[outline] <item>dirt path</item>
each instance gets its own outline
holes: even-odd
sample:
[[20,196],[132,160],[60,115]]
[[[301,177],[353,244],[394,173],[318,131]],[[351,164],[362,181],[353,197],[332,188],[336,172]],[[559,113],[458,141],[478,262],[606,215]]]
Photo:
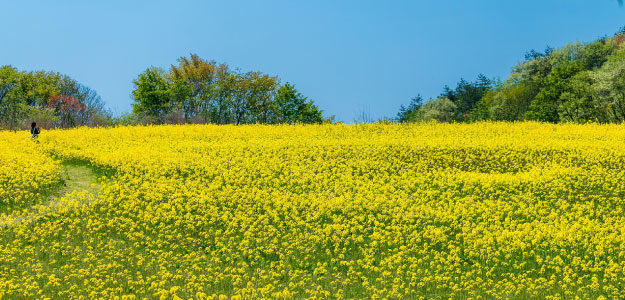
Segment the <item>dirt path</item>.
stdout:
[[91,168],[83,164],[79,164],[68,162],[63,162],[61,175],[64,181],[64,186],[50,197],[47,202],[32,206],[25,211],[17,211],[4,217],[0,217],[0,227],[11,227],[30,222],[35,221],[45,216],[66,212],[78,208],[95,200],[100,188],[98,181],[98,177]]

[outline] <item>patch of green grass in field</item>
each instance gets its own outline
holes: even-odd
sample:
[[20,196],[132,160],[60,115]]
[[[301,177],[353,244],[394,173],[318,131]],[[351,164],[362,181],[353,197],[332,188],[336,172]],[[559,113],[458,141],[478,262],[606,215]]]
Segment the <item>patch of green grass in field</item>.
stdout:
[[0,212],[5,214],[0,221],[8,217],[8,224],[16,225],[26,221],[44,218],[52,211],[56,210],[63,206],[61,199],[75,192],[86,192],[94,195],[98,193],[100,186],[99,182],[112,174],[107,170],[101,169],[93,166],[87,162],[75,160],[61,162],[60,180],[58,184],[41,189],[39,192],[40,197],[21,203],[11,206],[5,206],[0,209]]
[[66,161],[62,163],[63,187],[55,193],[58,197],[74,191],[83,191],[94,192],[97,188],[92,185],[97,185],[99,176],[89,164],[78,161]]

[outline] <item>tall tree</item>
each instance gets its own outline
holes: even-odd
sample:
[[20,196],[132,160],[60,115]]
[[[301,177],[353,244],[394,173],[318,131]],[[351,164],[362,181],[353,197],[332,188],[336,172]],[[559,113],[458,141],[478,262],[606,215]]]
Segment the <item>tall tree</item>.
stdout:
[[274,102],[273,104],[274,94],[279,84],[277,78],[258,72],[249,72],[245,74],[244,79],[248,82],[247,87],[248,92],[247,97],[247,105],[251,114],[249,121],[257,123],[269,123],[273,122]]
[[24,97],[19,92],[18,88],[22,76],[16,69],[10,66],[5,66],[0,68],[0,118],[3,124],[11,129],[16,129],[16,127],[23,115],[24,111]]
[[591,74],[594,81],[594,91],[600,106],[604,108],[610,122],[616,122],[620,123],[625,121],[625,49],[621,49],[605,63],[602,67]]
[[58,118],[59,123],[58,125],[63,128],[72,127],[78,125],[78,117],[85,112],[86,106],[80,103],[76,97],[70,96],[55,95],[50,98],[47,108],[53,110]]
[[605,117],[600,110],[595,100],[592,84],[593,82],[590,71],[585,71],[577,74],[568,81],[566,90],[560,95],[560,104],[558,108],[561,121],[584,123],[595,120],[605,122]]
[[472,112],[472,120],[482,120],[487,119],[501,121],[519,121],[524,119],[532,96],[529,87],[521,83],[510,83],[499,86],[496,90],[487,92],[477,105],[477,109]]
[[309,100],[296,90],[295,86],[285,82],[278,90],[275,98],[275,102],[277,111],[277,123],[287,123],[291,124],[296,123],[323,123],[324,121],[321,110]]
[[472,111],[480,100],[492,87],[492,81],[482,74],[479,74],[477,80],[474,82],[469,82],[462,78],[460,80],[457,84],[455,90],[453,90],[447,86],[445,86],[439,98],[445,98],[454,103],[457,115],[453,119],[462,120],[469,120],[471,111]]
[[560,117],[558,111],[561,101],[560,97],[562,93],[566,91],[568,87],[568,80],[585,69],[578,63],[574,61],[569,63],[554,67],[552,71],[545,80],[544,88],[542,88],[538,95],[533,99],[528,109],[526,116],[527,119],[548,122],[560,122]]
[[396,120],[399,122],[407,122],[411,121],[415,119],[415,115],[422,106],[424,101],[422,97],[419,93],[416,97],[412,98],[407,108],[403,105],[400,106],[400,110],[398,114],[397,115]]
[[[0,107],[1,121],[5,127],[15,128],[31,121],[40,121],[49,126],[63,126],[96,125],[109,116],[99,95],[93,90],[79,83],[68,76],[59,73],[42,71],[32,72],[21,72],[9,66],[0,67]],[[76,107],[80,106],[81,110],[63,110],[66,106],[59,103],[74,103]]]
[[153,67],[146,70],[133,81],[135,88],[132,93],[134,97],[133,112],[155,118],[159,123],[163,123],[164,121],[165,114],[169,112],[172,107],[171,99],[170,86],[165,77],[163,69]]
[[20,80],[20,75],[18,71],[14,68],[10,66],[2,66],[0,69],[0,105],[3,105],[3,103],[9,94],[18,84]]
[[215,122],[216,99],[220,73],[228,70],[228,66],[223,64],[219,65],[214,61],[207,61],[201,58],[196,54],[191,54],[189,58],[185,57],[178,58],[178,66],[172,65],[170,69],[169,76],[172,82],[173,95],[184,113],[184,118],[188,122],[194,117],[198,115],[202,117],[204,122]]

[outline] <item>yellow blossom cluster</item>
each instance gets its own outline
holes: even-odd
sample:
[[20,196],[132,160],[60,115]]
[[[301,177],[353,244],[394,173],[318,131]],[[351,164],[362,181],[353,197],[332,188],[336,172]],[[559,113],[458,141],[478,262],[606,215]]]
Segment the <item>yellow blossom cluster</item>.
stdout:
[[[38,221],[0,229],[0,294],[8,298],[204,299],[379,298],[454,298],[473,299],[518,298],[571,299],[625,299],[625,126],[487,122],[471,124],[415,124],[240,126],[180,125],[59,130],[47,132],[40,137],[39,156],[53,155],[60,160],[82,160],[112,174],[95,195],[75,195],[71,199],[94,197],[87,205],[68,205],[68,209],[53,212]],[[3,138],[19,140],[4,132]]]
[[13,211],[23,209],[40,201],[45,200],[45,197],[49,191],[60,184],[60,169],[59,164],[48,155],[42,152],[40,148],[23,133],[0,131],[0,215]]

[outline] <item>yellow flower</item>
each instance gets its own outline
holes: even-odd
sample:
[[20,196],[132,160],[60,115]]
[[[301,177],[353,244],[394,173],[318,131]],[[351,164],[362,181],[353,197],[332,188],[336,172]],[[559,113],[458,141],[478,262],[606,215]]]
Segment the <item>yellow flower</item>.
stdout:
[[[625,125],[592,125],[486,122],[470,124],[416,124],[233,126],[203,125],[88,128],[49,131],[36,145],[14,132],[0,132],[0,292],[6,298],[185,298],[209,299],[302,298],[473,298],[595,298],[600,293],[612,298],[624,298],[625,233]],[[83,161],[102,178],[92,192],[70,192],[52,203],[49,196],[64,180],[64,165]],[[35,211],[39,214],[29,222],[23,221]]]

